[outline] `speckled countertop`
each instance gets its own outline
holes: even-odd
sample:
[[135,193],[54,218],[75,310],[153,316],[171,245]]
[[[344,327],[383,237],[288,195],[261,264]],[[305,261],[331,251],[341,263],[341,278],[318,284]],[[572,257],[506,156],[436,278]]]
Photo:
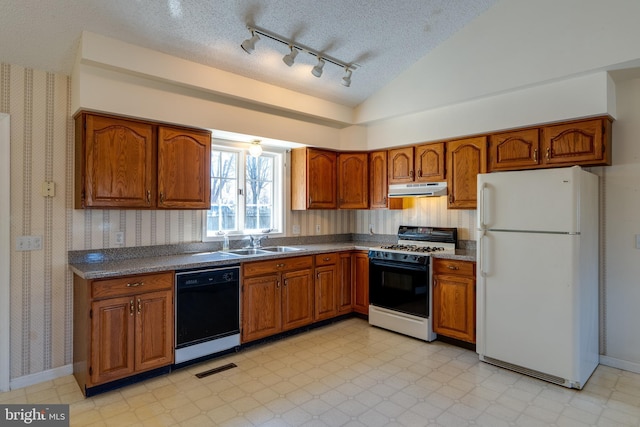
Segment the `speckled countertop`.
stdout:
[[[302,241],[294,242],[287,240],[269,239],[271,245],[280,245],[293,246],[300,249],[299,251],[280,253],[271,253],[241,256],[220,255],[219,248],[210,244],[198,243],[182,245],[171,245],[137,248],[124,248],[90,251],[77,251],[69,252],[69,265],[72,272],[85,279],[97,279],[156,272],[233,265],[245,262],[267,260],[295,256],[302,256],[353,250],[364,250],[395,241],[395,236],[378,235],[368,236],[355,235],[356,239],[345,240],[353,235],[340,235],[326,241]],[[455,254],[436,254],[441,258],[475,261],[475,245],[461,247]]]

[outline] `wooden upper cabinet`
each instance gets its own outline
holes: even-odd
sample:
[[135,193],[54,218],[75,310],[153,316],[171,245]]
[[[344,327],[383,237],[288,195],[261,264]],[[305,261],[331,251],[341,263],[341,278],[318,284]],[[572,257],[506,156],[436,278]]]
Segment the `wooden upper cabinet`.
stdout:
[[337,156],[335,152],[310,148],[301,148],[292,150],[291,155],[291,210],[320,209],[337,209],[337,172],[336,168]]
[[103,208],[150,208],[155,200],[155,143],[153,125],[134,121],[84,114],[76,121],[76,208],[92,207]]
[[179,208],[210,209],[211,157],[211,138],[209,133],[205,132],[160,126],[158,130],[158,195],[157,206],[161,208],[181,209]]
[[475,209],[477,204],[477,173],[486,173],[487,157],[487,139],[485,135],[480,137],[470,138],[447,142],[447,181],[449,197],[448,198],[448,208]]
[[445,179],[445,142],[418,145],[414,147],[407,147],[389,150],[388,153],[388,182],[391,184],[404,183],[441,181]]
[[388,184],[407,183],[414,182],[414,154],[413,147],[403,147],[405,148],[400,148],[388,150]]
[[540,146],[539,129],[535,128],[490,135],[489,140],[489,171],[510,170],[529,169],[538,167],[542,158]]
[[591,166],[611,164],[611,120],[607,118],[594,119],[543,127],[541,131],[544,163],[549,166],[559,166],[578,165]]
[[368,154],[360,152],[358,153],[339,153],[337,157],[338,202],[338,208],[345,209],[367,209],[369,206],[369,186],[368,163]]
[[424,144],[415,147],[414,159],[415,181],[418,182],[424,182],[441,181],[445,180],[445,145],[444,141],[439,143]]
[[204,130],[171,127],[144,121],[86,112],[82,112],[76,117],[75,190],[75,208],[193,209],[210,209],[210,180],[211,132]]
[[388,178],[387,155],[387,151],[375,151],[369,153],[369,209],[382,209],[386,208],[393,209],[402,209],[402,199],[388,199]]

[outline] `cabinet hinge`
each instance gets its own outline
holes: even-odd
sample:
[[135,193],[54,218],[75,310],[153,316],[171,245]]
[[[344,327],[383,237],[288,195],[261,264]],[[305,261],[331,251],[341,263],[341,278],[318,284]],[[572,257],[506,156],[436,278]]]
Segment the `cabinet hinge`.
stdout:
[[93,314],[93,310],[91,308],[89,314],[90,319],[92,319]]
[[89,375],[92,375],[93,373],[92,367],[90,365],[89,370]]

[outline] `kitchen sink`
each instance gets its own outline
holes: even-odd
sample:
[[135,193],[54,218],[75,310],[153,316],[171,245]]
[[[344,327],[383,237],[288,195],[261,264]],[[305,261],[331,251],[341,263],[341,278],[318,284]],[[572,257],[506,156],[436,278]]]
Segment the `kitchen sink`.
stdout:
[[275,246],[271,247],[267,247],[261,248],[263,251],[276,252],[284,253],[285,252],[294,252],[304,250],[303,248],[299,248],[286,246]]
[[252,248],[245,248],[243,249],[237,249],[228,251],[228,253],[239,255],[253,255],[266,254],[272,251],[269,251],[264,249]]

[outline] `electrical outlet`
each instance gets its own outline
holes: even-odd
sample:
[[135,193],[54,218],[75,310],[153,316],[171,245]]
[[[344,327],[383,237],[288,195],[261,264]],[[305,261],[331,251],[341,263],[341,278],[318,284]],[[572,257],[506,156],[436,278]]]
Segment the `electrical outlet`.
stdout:
[[120,231],[115,233],[115,244],[118,245],[124,245],[124,232]]
[[316,224],[315,229],[316,234],[320,234],[321,232],[321,226],[320,224]]
[[300,225],[293,225],[292,230],[293,234],[295,235],[299,235],[301,231],[300,229]]
[[42,237],[40,236],[31,236],[30,239],[30,250],[42,250]]

